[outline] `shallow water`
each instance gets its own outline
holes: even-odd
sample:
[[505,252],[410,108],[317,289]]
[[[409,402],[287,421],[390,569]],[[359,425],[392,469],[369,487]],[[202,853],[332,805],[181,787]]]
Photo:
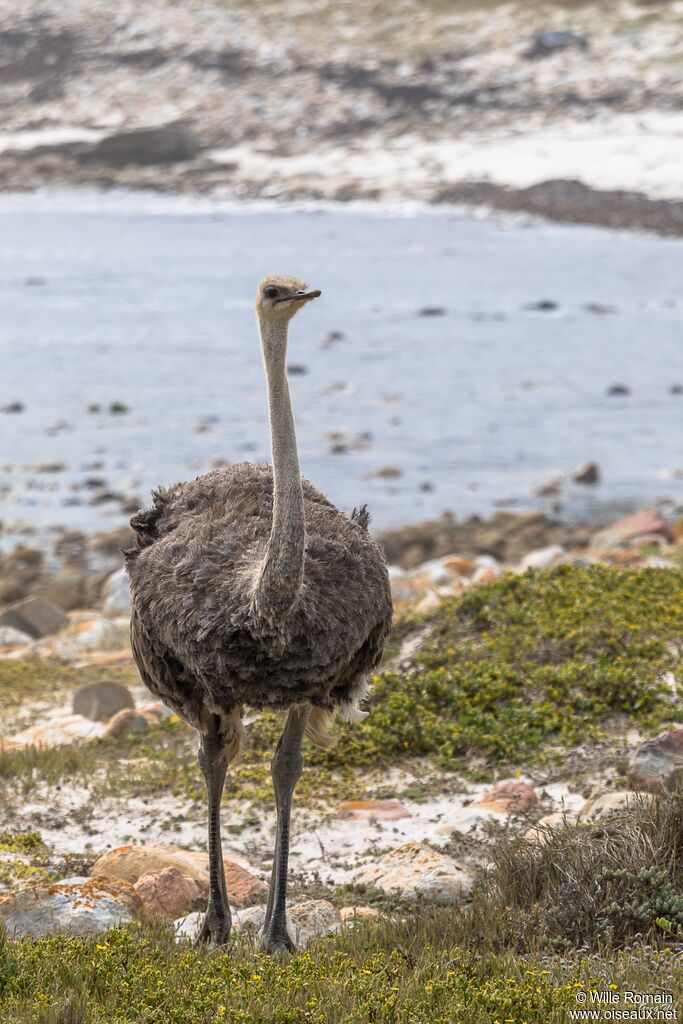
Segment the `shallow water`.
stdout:
[[[569,488],[563,509],[566,516],[598,516],[606,508],[669,498],[683,502],[681,439],[683,397],[670,394],[671,385],[683,380],[681,360],[683,241],[573,227],[496,222],[444,212],[395,213],[346,208],[311,211],[117,195],[65,195],[3,197],[0,201],[0,349],[2,356],[0,403],[24,402],[24,413],[0,415],[0,463],[4,463],[0,515],[9,534],[16,522],[104,529],[126,520],[118,503],[88,504],[97,491],[78,489],[86,477],[105,478],[109,489],[145,499],[151,486],[195,475],[216,459],[264,461],[269,450],[262,368],[251,304],[256,282],[272,269],[304,276],[324,293],[294,321],[288,361],[307,370],[291,377],[303,472],[345,509],[367,500],[377,526],[413,521],[451,509],[457,514],[488,512],[499,504],[529,508],[534,487],[590,458],[600,463],[604,481],[598,488]],[[633,389],[629,397],[608,397],[605,390],[617,381]],[[38,473],[29,467],[37,463],[64,463],[65,471]],[[543,298],[559,304],[551,313],[524,309]],[[111,402],[124,402],[131,412],[117,416],[105,411]],[[419,316],[421,307],[444,307],[445,315]],[[615,308],[602,315],[584,308],[591,302]],[[399,477],[375,477],[383,467],[397,467]],[[324,345],[329,331],[343,332],[343,339]],[[86,411],[93,402],[103,406],[102,414]]]

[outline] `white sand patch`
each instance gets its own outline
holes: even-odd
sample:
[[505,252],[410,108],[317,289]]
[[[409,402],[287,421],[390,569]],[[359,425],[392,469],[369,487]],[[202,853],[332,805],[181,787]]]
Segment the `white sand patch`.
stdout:
[[255,150],[244,145],[212,151],[208,156],[218,165],[237,164],[239,179],[259,183],[272,182],[272,195],[278,194],[278,185],[304,183],[324,190],[331,195],[350,181],[380,190],[384,199],[427,198],[434,189],[466,181],[487,180],[497,184],[521,188],[552,179],[577,179],[595,188],[636,190],[654,198],[683,198],[683,112],[652,112],[602,115],[589,120],[559,119],[551,126],[540,124],[523,130],[498,130],[483,136],[470,133],[457,138],[431,140],[407,134],[389,140],[379,135],[362,139],[354,146],[317,145],[313,151],[284,156],[263,147]]

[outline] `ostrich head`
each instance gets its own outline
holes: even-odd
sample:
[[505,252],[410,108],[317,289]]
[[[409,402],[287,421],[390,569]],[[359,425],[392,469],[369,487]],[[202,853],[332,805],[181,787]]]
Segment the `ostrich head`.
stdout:
[[320,290],[309,290],[306,283],[296,278],[277,275],[270,275],[261,282],[259,286],[255,306],[257,315],[261,321],[271,321],[288,322],[307,302],[321,295]]

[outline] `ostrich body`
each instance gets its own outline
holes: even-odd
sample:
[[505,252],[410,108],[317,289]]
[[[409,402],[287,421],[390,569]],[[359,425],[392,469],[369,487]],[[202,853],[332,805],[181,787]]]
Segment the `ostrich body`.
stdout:
[[243,739],[242,706],[288,708],[289,713],[271,765],[277,808],[277,834],[269,897],[261,945],[270,952],[293,948],[286,927],[286,890],[291,800],[302,766],[300,747],[304,733],[321,746],[329,745],[328,718],[337,707],[353,721],[367,687],[367,676],[380,660],[392,613],[387,567],[382,552],[367,533],[368,517],[364,508],[348,517],[300,475],[294,424],[286,375],[288,324],[300,307],[319,295],[294,278],[270,277],[260,284],[256,304],[267,381],[273,465],[234,464],[154,493],[154,506],[132,517],[137,544],[125,555],[132,591],[132,650],[146,686],[200,733],[199,764],[206,778],[209,808],[209,902],[200,938],[217,946],[225,942],[232,927],[223,871],[220,832],[220,805],[227,765],[238,753]]

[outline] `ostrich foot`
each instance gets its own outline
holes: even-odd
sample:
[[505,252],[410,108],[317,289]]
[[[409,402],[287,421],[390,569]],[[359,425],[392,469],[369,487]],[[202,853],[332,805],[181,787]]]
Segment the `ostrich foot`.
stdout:
[[194,943],[196,948],[204,946],[211,948],[217,948],[226,944],[231,932],[231,918],[223,912],[209,905],[201,929]]
[[282,955],[296,952],[297,947],[290,937],[286,929],[265,932],[261,937],[259,945],[260,950],[274,956]]

